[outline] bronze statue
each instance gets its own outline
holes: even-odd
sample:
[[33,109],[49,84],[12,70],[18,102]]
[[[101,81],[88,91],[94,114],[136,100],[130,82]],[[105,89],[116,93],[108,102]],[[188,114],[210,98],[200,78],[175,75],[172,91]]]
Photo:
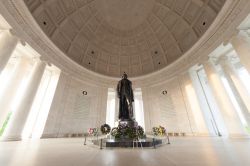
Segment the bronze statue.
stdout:
[[132,102],[134,102],[134,97],[132,87],[132,83],[131,81],[127,79],[127,75],[125,72],[122,77],[122,80],[119,81],[117,87],[117,92],[119,100],[119,119],[122,120],[132,120],[133,118],[133,106]]

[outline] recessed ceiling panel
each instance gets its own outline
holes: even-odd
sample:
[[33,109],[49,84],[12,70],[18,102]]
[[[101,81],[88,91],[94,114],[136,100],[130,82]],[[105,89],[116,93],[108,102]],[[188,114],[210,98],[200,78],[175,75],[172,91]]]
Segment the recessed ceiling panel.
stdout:
[[37,22],[45,33],[54,43],[59,48],[71,59],[86,68],[101,74],[118,77],[125,71],[130,76],[138,76],[148,74],[163,68],[176,60],[194,45],[210,26],[220,11],[226,0],[45,0],[24,0],[27,6]]

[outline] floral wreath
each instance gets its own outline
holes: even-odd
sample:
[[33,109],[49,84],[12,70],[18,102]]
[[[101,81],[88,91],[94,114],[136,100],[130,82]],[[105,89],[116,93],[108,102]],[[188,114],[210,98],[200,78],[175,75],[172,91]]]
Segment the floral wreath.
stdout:
[[140,126],[138,126],[137,129],[137,134],[138,138],[142,138],[144,135],[144,129]]
[[98,134],[98,128],[89,128],[88,131],[89,135],[92,135],[97,136]]
[[111,127],[107,124],[103,124],[101,127],[101,131],[103,134],[107,134],[110,133],[111,129]]
[[140,126],[136,126],[130,127],[126,125],[120,124],[121,125],[117,125],[119,126],[117,127],[112,128],[111,133],[112,136],[116,138],[114,139],[119,139],[125,137],[127,137],[133,139],[143,138],[144,136],[144,129]]
[[118,127],[114,127],[113,129],[112,127],[111,135],[115,137],[116,138],[120,138],[121,134],[120,129],[119,131]]
[[152,128],[153,132],[153,135],[158,136],[162,136],[166,135],[166,129],[162,126],[158,126],[160,127],[154,127]]

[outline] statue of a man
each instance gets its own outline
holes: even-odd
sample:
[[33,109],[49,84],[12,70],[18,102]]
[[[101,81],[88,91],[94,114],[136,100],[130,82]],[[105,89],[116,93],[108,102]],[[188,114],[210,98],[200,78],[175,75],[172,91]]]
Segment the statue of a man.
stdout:
[[122,80],[119,81],[117,87],[117,92],[119,100],[119,119],[122,120],[129,120],[133,118],[133,106],[132,102],[134,102],[134,97],[132,87],[132,83],[131,81],[127,79],[127,75],[125,72],[122,77]]

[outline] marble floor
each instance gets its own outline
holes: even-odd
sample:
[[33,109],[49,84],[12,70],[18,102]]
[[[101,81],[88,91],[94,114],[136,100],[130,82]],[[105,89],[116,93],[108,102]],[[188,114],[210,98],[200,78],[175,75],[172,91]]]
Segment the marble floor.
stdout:
[[155,149],[151,148],[143,149],[138,148],[134,149],[129,148],[111,149],[105,149],[101,150],[97,147],[89,144],[85,146],[83,144],[83,139],[78,138],[70,139],[72,138],[64,139],[46,139],[30,141],[14,142],[0,142],[0,166],[107,166],[168,166],[176,165],[179,166],[185,165],[190,166],[215,166],[219,165],[228,166],[250,166],[250,138],[233,138],[229,139],[223,138],[193,137],[187,137],[177,138],[171,137],[171,144],[162,146]]

